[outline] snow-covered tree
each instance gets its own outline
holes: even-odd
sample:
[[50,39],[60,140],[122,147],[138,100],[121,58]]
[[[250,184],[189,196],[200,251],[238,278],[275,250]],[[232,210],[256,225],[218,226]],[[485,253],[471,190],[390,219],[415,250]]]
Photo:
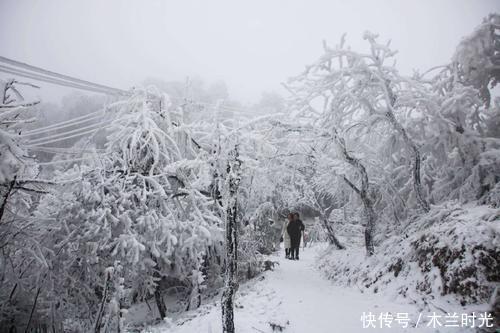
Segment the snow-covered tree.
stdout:
[[[131,303],[151,298],[155,300],[161,317],[166,317],[165,293],[172,287],[180,289],[188,301],[185,307],[198,307],[204,282],[203,266],[210,255],[222,240],[222,221],[213,209],[210,197],[206,195],[210,180],[208,160],[203,155],[186,157],[183,152],[192,151],[196,147],[182,147],[182,145],[193,145],[185,128],[173,119],[167,96],[152,88],[136,90],[131,98],[110,105],[106,110],[114,124],[109,129],[105,152],[94,161],[61,173],[58,177],[61,183],[72,183],[59,189],[65,196],[47,195],[40,214],[55,218],[59,225],[52,236],[53,246],[62,249],[61,257],[56,260],[60,268],[51,276],[64,285],[74,285],[75,291],[69,293],[69,289],[54,291],[55,299],[64,300],[74,311],[67,311],[69,315],[102,331],[110,322],[121,323],[118,319]],[[84,302],[89,313],[79,314],[75,310],[82,307]],[[215,265],[209,269],[217,270]]]
[[485,18],[481,24],[468,36],[464,37],[457,47],[452,60],[452,64],[453,76],[451,81],[457,83],[464,85],[470,85],[477,89],[483,102],[487,108],[490,106],[491,96],[490,89],[494,88],[500,80],[500,14],[494,13]]
[[31,213],[36,209],[40,196],[44,194],[51,182],[38,178],[39,170],[36,161],[30,157],[23,139],[20,135],[26,127],[36,119],[32,107],[39,103],[25,101],[21,93],[20,86],[27,86],[34,89],[38,87],[12,79],[5,81],[0,81],[0,248],[2,249],[0,257],[0,326],[12,329],[21,325],[28,331],[31,327],[36,327],[35,318],[40,311],[40,306],[37,305],[41,295],[48,292],[42,288],[45,282],[47,264],[43,250],[43,246],[39,241],[39,237],[47,234],[47,228],[43,220],[36,219]]
[[389,126],[384,130],[404,144],[402,153],[407,155],[412,164],[411,174],[413,181],[413,188],[416,202],[422,210],[429,211],[429,205],[421,181],[421,158],[418,146],[405,127],[400,119],[410,114],[422,112],[422,100],[426,99],[430,93],[423,83],[413,78],[401,76],[395,67],[387,63],[391,61],[395,54],[389,47],[389,43],[383,45],[377,42],[377,36],[366,31],[363,38],[369,42],[370,52],[366,54],[353,51],[345,46],[344,37],[338,46],[331,48],[325,45],[325,54],[303,74],[289,84],[289,88],[299,90],[297,85],[302,84],[300,90],[307,90],[297,96],[307,95],[307,99],[301,103],[309,103],[315,99],[324,103],[323,118],[323,124],[327,126],[336,126],[342,128],[365,127],[369,131],[376,131],[383,125],[379,122],[385,122]]

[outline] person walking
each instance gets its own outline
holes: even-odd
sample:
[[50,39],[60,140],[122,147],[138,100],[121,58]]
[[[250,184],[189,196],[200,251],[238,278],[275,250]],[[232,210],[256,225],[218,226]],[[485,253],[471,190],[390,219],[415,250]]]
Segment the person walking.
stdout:
[[301,235],[305,228],[304,223],[300,220],[300,216],[297,212],[293,214],[293,219],[289,222],[287,227],[287,231],[290,237],[290,242],[291,248],[290,255],[290,259],[295,260],[299,260],[299,251]]
[[282,234],[282,238],[284,243],[285,252],[285,256],[287,259],[290,258],[291,244],[289,233],[288,234],[287,228],[289,224],[294,218],[294,217],[293,213],[289,213],[285,222],[283,226]]

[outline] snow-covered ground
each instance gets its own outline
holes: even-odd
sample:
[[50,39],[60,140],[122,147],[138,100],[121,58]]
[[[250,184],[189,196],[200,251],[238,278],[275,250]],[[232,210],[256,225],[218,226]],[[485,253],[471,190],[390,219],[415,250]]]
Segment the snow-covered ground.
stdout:
[[[422,314],[419,325],[415,328],[419,313],[415,306],[398,302],[381,294],[363,293],[359,290],[336,286],[322,277],[321,273],[315,268],[315,258],[320,246],[301,250],[301,261],[286,260],[281,253],[270,256],[270,260],[278,261],[274,271],[269,271],[254,280],[242,285],[237,295],[235,317],[237,333],[273,332],[271,322],[287,327],[282,332],[291,333],[303,333],[307,332],[322,333],[340,332],[344,333],[355,332],[462,332],[462,329],[441,327],[435,329],[426,326],[429,320],[426,316],[431,314]],[[210,333],[221,332],[221,316],[219,299],[214,303],[205,305],[196,311],[187,313],[173,323],[167,323],[148,329],[147,332],[192,333]],[[379,314],[387,312],[396,317],[397,313],[407,313],[411,319],[408,328],[402,328],[402,322],[392,321],[390,328],[380,329]],[[362,313],[376,315],[373,323],[376,327],[363,328]]]

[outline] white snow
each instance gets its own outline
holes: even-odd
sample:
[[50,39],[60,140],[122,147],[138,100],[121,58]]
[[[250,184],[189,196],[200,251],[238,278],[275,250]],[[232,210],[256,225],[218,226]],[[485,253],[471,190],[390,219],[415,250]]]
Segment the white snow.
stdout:
[[[303,333],[307,332],[322,333],[340,332],[344,333],[357,332],[463,332],[459,329],[439,327],[439,330],[427,327],[425,319],[428,314],[424,312],[418,328],[414,327],[419,314],[415,306],[399,302],[380,294],[368,294],[352,288],[336,286],[329,280],[324,279],[316,267],[315,261],[316,253],[321,247],[301,249],[301,261],[291,261],[284,258],[282,252],[270,256],[269,259],[278,262],[273,271],[269,271],[254,280],[242,285],[237,293],[235,315],[237,333],[273,332],[270,323],[285,326],[284,333]],[[214,303],[204,305],[198,310],[189,312],[177,319],[174,323],[170,322],[146,329],[145,332],[194,333],[221,332],[220,297]],[[378,317],[383,312],[389,312],[394,316],[398,313],[408,313],[412,320],[406,330],[397,323],[393,321],[391,327],[380,329]],[[361,318],[363,312],[375,314],[377,328],[363,328]]]

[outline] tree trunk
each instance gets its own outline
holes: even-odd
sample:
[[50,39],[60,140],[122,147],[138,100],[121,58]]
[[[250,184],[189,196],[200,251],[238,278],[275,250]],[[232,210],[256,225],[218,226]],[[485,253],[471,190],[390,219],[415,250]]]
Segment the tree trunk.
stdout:
[[10,182],[4,195],[3,200],[0,206],[0,222],[1,222],[10,196],[14,187],[16,183],[17,178],[17,174]]
[[223,333],[235,333],[234,318],[234,302],[235,294],[238,288],[237,271],[238,226],[237,215],[237,195],[240,179],[240,162],[238,158],[238,151],[237,147],[231,152],[227,166],[228,185],[229,185],[226,202],[226,254],[225,277],[225,285],[222,297],[222,323]]
[[[373,235],[375,230],[376,216],[370,199],[367,194],[368,185],[367,184],[368,178],[366,173],[366,169],[360,163],[361,167],[359,170],[362,174],[362,185],[361,189],[360,189],[346,178],[344,176],[344,181],[358,194],[363,204],[366,222],[366,225],[364,233],[365,241],[365,245],[367,252],[368,256],[374,255],[374,246]],[[366,186],[363,180],[366,179]]]
[[197,276],[196,276],[192,278],[192,287],[190,293],[189,300],[186,308],[186,312],[192,309],[196,309],[200,307],[201,303],[201,295],[200,286],[197,280]]
[[368,255],[370,256],[374,254],[374,239],[373,239],[375,228],[376,216],[369,198],[365,197],[366,198],[362,198],[365,210],[366,221],[367,223],[365,229],[365,245]]
[[161,282],[163,281],[163,277],[160,274],[160,267],[157,258],[151,255],[151,259],[154,261],[155,265],[153,274],[153,278],[157,281],[156,284],[154,292],[155,303],[156,303],[160,318],[162,321],[167,315],[167,308],[162,296],[161,289]]
[[33,306],[32,306],[29,318],[26,329],[25,328],[25,333],[26,333],[30,331],[30,326],[33,316],[34,313],[36,308],[38,299],[41,289],[41,287],[38,287],[37,290],[34,301]]
[[335,235],[335,234],[332,227],[325,217],[321,217],[322,222],[327,234],[329,241],[330,245],[334,245],[338,248],[337,249],[341,250],[345,249],[345,246],[343,246]]
[[417,146],[413,141],[408,135],[406,131],[402,126],[396,119],[392,111],[386,111],[386,117],[396,130],[400,133],[409,149],[413,160],[413,168],[412,172],[413,180],[413,185],[418,205],[419,205],[424,212],[429,212],[430,208],[429,204],[425,198],[422,187],[421,182],[421,158],[420,153]]
[[155,300],[161,319],[163,320],[166,316],[167,309],[165,303],[163,299],[160,291],[158,287],[157,287],[154,294]]
[[108,293],[110,282],[110,273],[106,271],[105,275],[106,274],[104,285],[104,289],[102,298],[99,311],[98,311],[95,324],[94,327],[94,331],[95,333],[99,333],[101,329],[102,321],[103,315],[104,317],[105,306],[108,297]]
[[366,221],[366,225],[364,234],[365,238],[365,246],[367,251],[367,255],[370,256],[374,254],[374,249],[373,236],[375,229],[376,215],[373,209],[373,204],[368,196],[369,184],[368,175],[365,167],[359,160],[348,153],[344,139],[338,135],[336,129],[333,129],[334,134],[334,138],[344,159],[359,173],[361,180],[361,188],[359,188],[345,177],[343,177],[344,181],[359,195],[364,207]]
[[402,136],[404,141],[408,148],[413,161],[413,168],[412,172],[413,178],[413,185],[418,205],[426,212],[430,212],[430,207],[423,193],[421,182],[421,158],[420,153],[416,144],[408,135],[407,131],[405,129],[396,119],[393,109],[396,102],[396,98],[390,86],[388,81],[384,82],[389,104],[385,116],[389,121],[395,130]]

